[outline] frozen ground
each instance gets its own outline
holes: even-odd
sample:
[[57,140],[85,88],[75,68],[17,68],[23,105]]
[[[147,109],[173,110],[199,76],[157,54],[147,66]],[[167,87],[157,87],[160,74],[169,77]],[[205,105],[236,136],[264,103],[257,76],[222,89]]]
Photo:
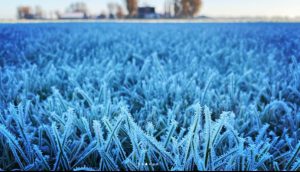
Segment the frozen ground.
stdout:
[[0,169],[7,170],[244,170],[299,170],[300,136],[300,24],[269,23],[203,24],[183,24],[83,23],[53,24],[0,24]]

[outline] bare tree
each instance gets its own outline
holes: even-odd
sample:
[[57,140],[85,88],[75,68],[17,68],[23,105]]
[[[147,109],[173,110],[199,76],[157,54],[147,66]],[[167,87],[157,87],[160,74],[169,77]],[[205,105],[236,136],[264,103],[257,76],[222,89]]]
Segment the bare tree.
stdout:
[[110,18],[115,18],[115,17],[119,18],[123,18],[124,16],[124,14],[122,6],[116,3],[109,3],[108,6],[109,14]]
[[191,4],[192,10],[192,15],[193,17],[197,15],[199,13],[202,6],[202,1],[200,0],[192,0]]
[[129,17],[135,17],[137,14],[138,4],[138,0],[126,0],[126,4],[129,15]]
[[24,19],[25,18],[31,14],[32,14],[32,10],[31,7],[27,6],[20,6],[22,7],[18,7],[17,12],[18,10],[18,18],[20,19]]
[[171,17],[172,13],[172,4],[173,6],[172,0],[165,0],[164,5],[164,13],[165,17]]
[[174,6],[175,16],[180,17],[195,17],[199,12],[202,6],[202,0],[175,0],[174,2]]
[[36,6],[35,9],[35,16],[38,18],[43,18],[44,13],[41,7],[40,6]]
[[190,15],[190,0],[181,0],[182,12],[182,16],[185,17],[189,17]]
[[115,4],[113,3],[108,3],[107,7],[108,5],[109,16],[115,16]]
[[123,18],[124,16],[124,14],[123,9],[121,5],[117,4],[117,10],[116,14],[117,18]]
[[78,3],[74,3],[70,5],[68,10],[67,11],[73,12],[77,12],[86,13],[84,14],[88,13],[87,5],[85,3],[81,2],[76,2]]
[[181,15],[181,9],[180,0],[174,0],[174,14],[177,18],[178,17]]

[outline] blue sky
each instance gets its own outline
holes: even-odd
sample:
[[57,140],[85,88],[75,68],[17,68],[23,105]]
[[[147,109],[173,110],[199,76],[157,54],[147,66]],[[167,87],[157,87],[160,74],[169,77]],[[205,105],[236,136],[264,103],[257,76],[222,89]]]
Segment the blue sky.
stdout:
[[[204,5],[201,14],[211,16],[286,16],[291,17],[300,16],[300,0],[204,0]],[[95,14],[106,11],[107,3],[111,2],[115,2],[124,4],[124,0],[1,0],[0,5],[0,18],[15,18],[16,14],[16,7],[20,5],[29,5],[34,6],[38,5],[42,7],[48,14],[52,11],[60,10],[62,13],[68,5],[73,2],[79,1],[84,2],[87,4],[90,11]],[[162,12],[164,8],[164,0],[140,0],[140,5],[151,5],[156,6],[158,12]]]

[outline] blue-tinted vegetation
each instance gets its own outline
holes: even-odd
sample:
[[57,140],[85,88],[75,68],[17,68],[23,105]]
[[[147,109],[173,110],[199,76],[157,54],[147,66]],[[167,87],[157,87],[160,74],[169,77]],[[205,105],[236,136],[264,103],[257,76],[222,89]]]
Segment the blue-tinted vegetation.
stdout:
[[300,45],[300,24],[294,24],[78,24],[42,24],[0,25],[0,169],[5,170],[296,170],[300,171]]

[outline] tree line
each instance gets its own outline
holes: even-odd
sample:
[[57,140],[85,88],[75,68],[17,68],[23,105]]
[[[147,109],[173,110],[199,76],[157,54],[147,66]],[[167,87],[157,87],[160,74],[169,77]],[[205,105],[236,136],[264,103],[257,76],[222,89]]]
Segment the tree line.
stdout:
[[[202,0],[175,0],[173,1],[174,9],[174,13],[175,17],[184,18],[194,17],[199,13],[202,6]],[[124,0],[126,1],[126,5],[128,12],[128,16],[130,17],[134,17],[137,15],[138,5],[138,0]]]

